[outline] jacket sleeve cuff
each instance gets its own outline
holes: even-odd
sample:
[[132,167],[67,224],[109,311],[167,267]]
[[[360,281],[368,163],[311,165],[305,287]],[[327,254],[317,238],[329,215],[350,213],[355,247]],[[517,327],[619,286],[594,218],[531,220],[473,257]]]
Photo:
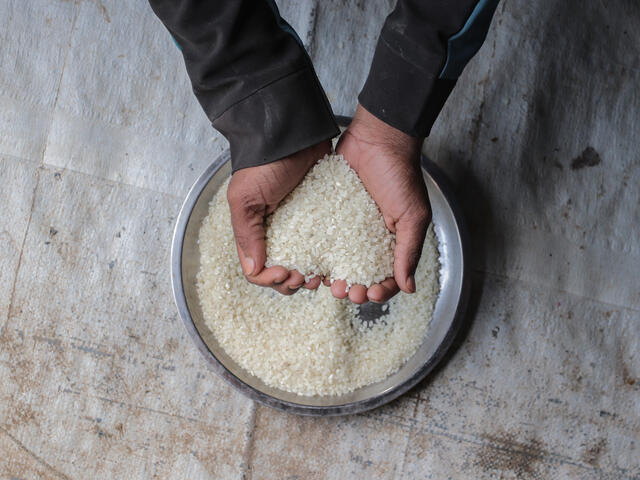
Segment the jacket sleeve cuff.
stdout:
[[328,101],[312,67],[306,67],[273,82],[261,88],[239,102],[233,105],[212,121],[213,126],[225,136],[230,144],[232,167],[233,172],[243,168],[263,165],[280,159],[311,146],[337,136],[340,132]]
[[455,80],[437,78],[433,73],[414,63],[391,47],[385,39],[384,29],[377,45],[368,78],[359,96],[359,102],[367,110],[386,123],[412,136],[422,138],[426,137],[456,83]]

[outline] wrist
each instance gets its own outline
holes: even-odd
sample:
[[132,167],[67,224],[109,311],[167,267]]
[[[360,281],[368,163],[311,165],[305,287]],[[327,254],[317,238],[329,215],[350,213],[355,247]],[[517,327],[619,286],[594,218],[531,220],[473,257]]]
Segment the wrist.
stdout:
[[290,156],[297,161],[308,165],[309,167],[313,165],[327,154],[330,154],[332,150],[332,144],[330,139],[316,144],[312,145]]
[[411,136],[402,131],[395,128],[380,119],[365,109],[362,105],[358,104],[357,108],[352,121],[349,127],[350,134],[362,141],[380,146],[405,156],[412,157],[419,154],[424,138]]

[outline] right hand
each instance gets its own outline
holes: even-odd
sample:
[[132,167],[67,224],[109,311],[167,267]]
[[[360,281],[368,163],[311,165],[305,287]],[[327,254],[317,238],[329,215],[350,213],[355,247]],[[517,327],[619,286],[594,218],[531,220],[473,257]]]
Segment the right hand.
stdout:
[[234,173],[229,184],[227,195],[231,214],[231,218],[239,259],[245,276],[250,283],[273,288],[281,294],[290,295],[294,293],[300,288],[317,289],[322,280],[317,276],[305,283],[304,275],[297,271],[290,271],[280,265],[265,268],[266,256],[265,232],[264,227],[265,217],[273,212],[281,201],[297,186],[317,160],[331,152],[331,141],[325,141],[284,158],[261,166],[244,168]]
[[332,294],[337,298],[349,298],[352,302],[361,304],[369,300],[376,302],[387,301],[400,290],[408,294],[416,292],[415,274],[432,214],[420,164],[420,150],[423,139],[410,136],[381,121],[359,105],[349,127],[343,134],[336,149],[356,172],[382,213],[387,228],[396,235],[393,276],[367,288],[363,285],[353,285],[347,293],[345,280],[337,280],[331,284]]

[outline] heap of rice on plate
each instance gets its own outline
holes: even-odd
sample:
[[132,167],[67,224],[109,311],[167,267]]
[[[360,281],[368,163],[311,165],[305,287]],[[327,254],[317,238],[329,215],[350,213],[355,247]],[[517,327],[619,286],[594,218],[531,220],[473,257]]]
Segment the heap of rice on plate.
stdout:
[[[199,234],[200,268],[197,278],[197,288],[206,324],[227,354],[243,368],[270,386],[301,395],[340,395],[383,379],[395,372],[414,354],[425,338],[440,289],[438,244],[431,225],[428,230],[416,275],[417,293],[410,295],[399,293],[382,307],[385,314],[375,323],[362,322],[358,314],[360,308],[349,301],[333,298],[329,288],[321,285],[318,290],[302,290],[291,296],[283,296],[270,289],[252,285],[244,278],[237,258],[228,205],[226,201],[227,181],[213,198]],[[330,155],[319,161],[300,184],[267,220],[267,263],[297,269],[306,275],[319,274],[367,285],[378,282],[392,274],[394,237],[386,228],[380,212],[355,173],[341,156]]]

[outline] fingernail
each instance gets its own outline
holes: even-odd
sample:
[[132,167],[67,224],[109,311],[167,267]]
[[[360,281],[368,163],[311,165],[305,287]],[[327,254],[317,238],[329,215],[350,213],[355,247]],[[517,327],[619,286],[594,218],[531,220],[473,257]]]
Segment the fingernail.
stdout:
[[413,275],[410,275],[407,280],[407,286],[408,290],[412,293],[415,293],[416,289],[415,279]]
[[251,275],[253,272],[255,268],[255,263],[253,259],[249,257],[246,257],[243,262],[242,266],[244,271],[246,275]]

